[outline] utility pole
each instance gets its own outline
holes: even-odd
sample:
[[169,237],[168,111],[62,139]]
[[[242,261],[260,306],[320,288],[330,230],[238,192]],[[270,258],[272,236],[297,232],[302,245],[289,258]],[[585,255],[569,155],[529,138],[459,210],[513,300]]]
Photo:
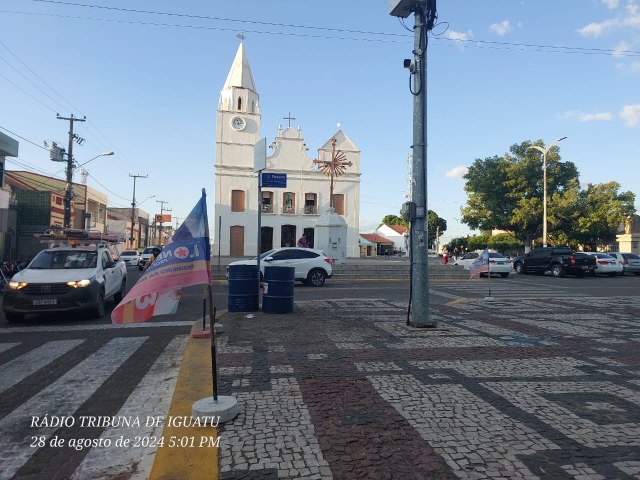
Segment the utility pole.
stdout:
[[159,244],[163,244],[162,243],[163,213],[166,211],[170,213],[171,209],[165,209],[164,206],[165,203],[168,203],[168,201],[159,200],[161,201],[156,201],[156,203],[161,203],[159,223],[157,220],[159,234],[158,233]]
[[135,175],[129,174],[129,176],[133,178],[133,191],[131,217],[131,230],[129,239],[130,243],[130,248],[133,249],[134,247],[134,243],[135,237],[134,238],[135,215],[135,209],[136,205],[135,196],[136,182],[137,178],[148,178],[148,175],[141,175],[137,174]]
[[406,18],[412,13],[415,15],[413,60],[404,59],[404,67],[409,69],[412,79],[410,83],[410,92],[413,96],[413,111],[412,180],[411,199],[406,209],[411,225],[410,235],[411,269],[410,305],[407,320],[408,325],[423,328],[436,326],[435,320],[430,318],[429,313],[428,244],[427,171],[426,105],[427,96],[426,56],[428,33],[432,28],[437,17],[436,8],[436,0],[390,0],[390,15]]
[[71,203],[73,195],[73,143],[75,139],[81,144],[85,141],[73,133],[74,121],[84,122],[86,117],[81,118],[76,118],[72,115],[69,117],[62,117],[57,113],[57,119],[65,120],[69,121],[69,133],[67,157],[66,176],[66,184],[64,200],[64,213],[63,228],[71,228]]

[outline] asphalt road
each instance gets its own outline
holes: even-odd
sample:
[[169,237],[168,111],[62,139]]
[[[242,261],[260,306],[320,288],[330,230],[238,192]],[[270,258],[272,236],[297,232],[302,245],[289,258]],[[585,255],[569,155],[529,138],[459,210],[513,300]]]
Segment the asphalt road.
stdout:
[[[515,301],[526,298],[564,297],[568,298],[581,297],[620,297],[637,296],[640,291],[640,276],[625,276],[609,277],[603,276],[576,278],[572,277],[555,278],[548,275],[518,275],[514,273],[505,279],[500,277],[464,279],[460,280],[430,280],[429,285],[431,303],[444,303],[463,298],[511,298]],[[409,280],[395,279],[335,279],[329,279],[321,288],[296,283],[294,294],[294,301],[319,300],[360,299],[371,298],[391,301],[408,302],[410,284]],[[29,316],[21,325],[64,325],[71,324],[90,325],[109,324],[111,312],[115,305],[111,299],[107,304],[106,313],[102,319],[92,319],[80,313],[60,314],[41,316]],[[171,321],[192,321],[203,316],[205,306],[203,302],[207,295],[204,285],[184,289],[178,313],[170,317]],[[213,305],[218,311],[227,310],[228,290],[226,279],[213,282]],[[140,277],[142,273],[136,267],[128,267],[128,284],[130,289]],[[0,329],[9,327],[2,313],[0,315]],[[166,321],[170,318],[156,317],[158,321]]]

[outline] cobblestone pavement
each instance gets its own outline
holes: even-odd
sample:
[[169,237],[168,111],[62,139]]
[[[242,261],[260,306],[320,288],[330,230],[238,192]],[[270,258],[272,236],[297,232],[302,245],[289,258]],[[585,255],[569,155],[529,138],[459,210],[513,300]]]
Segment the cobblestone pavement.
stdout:
[[473,300],[431,306],[432,316],[439,323],[436,329],[416,329],[406,326],[406,304],[369,300],[297,302],[293,314],[228,313],[220,319],[226,331],[219,338],[218,360],[221,394],[235,396],[243,410],[237,418],[221,427],[221,479],[443,479],[640,479],[640,298],[581,298],[573,299]]

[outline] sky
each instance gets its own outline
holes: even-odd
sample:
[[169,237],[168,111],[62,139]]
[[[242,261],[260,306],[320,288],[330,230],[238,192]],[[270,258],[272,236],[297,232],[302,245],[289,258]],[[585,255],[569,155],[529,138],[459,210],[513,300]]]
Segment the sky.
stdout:
[[[0,130],[20,142],[19,158],[7,158],[6,170],[28,170],[64,179],[64,163],[51,162],[43,141],[66,147],[69,123],[55,117],[87,117],[73,128],[86,142],[74,146],[74,157],[89,173],[86,184],[109,195],[109,207],[130,208],[136,174],[136,205],[150,213],[170,213],[179,224],[198,201],[202,187],[208,191],[210,220],[214,218],[213,201],[216,109],[219,95],[240,42],[236,35],[241,32],[261,103],[262,135],[270,143],[287,116],[295,117],[291,126],[300,127],[311,156],[341,128],[361,151],[360,232],[372,232],[386,214],[398,214],[408,192],[408,160],[413,139],[413,99],[404,59],[413,57],[413,15],[403,21],[389,15],[388,0],[263,1],[87,0],[83,3],[42,0],[1,0],[0,9]],[[546,145],[566,135],[559,148],[562,160],[576,163],[582,184],[616,181],[640,197],[640,0],[491,0],[442,0],[437,3],[437,23],[430,34],[427,55],[427,143],[428,207],[448,222],[443,241],[472,232],[459,220],[467,199],[462,176],[474,160],[505,154],[513,144],[541,139]],[[93,157],[112,150],[114,156]],[[79,170],[73,180],[80,183]]]

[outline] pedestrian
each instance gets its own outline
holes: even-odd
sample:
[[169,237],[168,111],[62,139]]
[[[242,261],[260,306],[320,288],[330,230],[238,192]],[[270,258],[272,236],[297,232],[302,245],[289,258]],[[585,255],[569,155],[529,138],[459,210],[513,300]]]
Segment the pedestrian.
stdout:
[[307,239],[305,234],[303,234],[299,239],[297,243],[297,245],[298,247],[307,248],[309,247],[309,243]]
[[143,268],[143,271],[146,271],[149,267],[155,260],[161,252],[161,249],[158,247],[154,247],[152,250],[152,254],[146,262]]

